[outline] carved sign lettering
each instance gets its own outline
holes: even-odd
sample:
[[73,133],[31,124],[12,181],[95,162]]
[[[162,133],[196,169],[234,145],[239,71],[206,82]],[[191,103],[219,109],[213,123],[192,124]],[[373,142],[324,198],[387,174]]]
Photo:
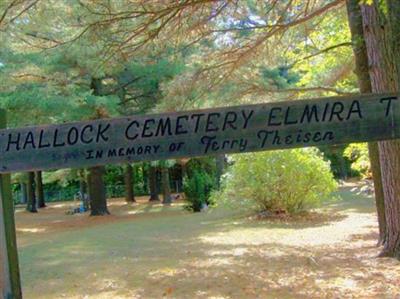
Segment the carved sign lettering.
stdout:
[[397,94],[375,94],[270,103],[163,114],[138,116],[74,123],[0,130],[0,172],[8,172],[94,166],[115,163],[168,159],[186,157],[301,147],[392,139],[400,137],[400,105]]

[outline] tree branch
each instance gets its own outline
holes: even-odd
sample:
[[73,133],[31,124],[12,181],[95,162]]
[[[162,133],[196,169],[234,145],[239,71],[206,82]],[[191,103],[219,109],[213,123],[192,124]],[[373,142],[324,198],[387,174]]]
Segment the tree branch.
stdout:
[[352,43],[350,42],[345,42],[325,48],[307,56],[301,58],[295,61],[291,64],[290,63],[290,67],[292,67],[298,63],[304,60],[306,60],[319,55],[327,52],[340,47],[347,47],[352,46]]

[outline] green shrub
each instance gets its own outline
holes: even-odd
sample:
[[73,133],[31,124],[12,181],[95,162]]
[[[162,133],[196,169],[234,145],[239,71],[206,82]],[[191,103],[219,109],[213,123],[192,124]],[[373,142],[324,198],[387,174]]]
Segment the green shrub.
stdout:
[[367,143],[352,143],[347,146],[344,152],[344,156],[351,161],[351,169],[355,172],[360,176],[364,178],[368,178],[372,176]]
[[263,211],[293,213],[299,212],[314,206],[324,199],[335,189],[337,185],[330,170],[329,162],[324,160],[319,150],[315,149],[294,149],[292,150],[268,151],[267,152],[243,154],[233,156],[233,164],[224,178],[223,187],[222,191],[213,195],[227,202],[232,202],[247,207],[255,208],[258,211]]
[[209,205],[209,197],[211,192],[215,186],[214,178],[206,172],[197,170],[194,170],[191,175],[184,178],[184,190],[186,197],[187,201],[189,202],[189,206],[187,208],[195,212],[199,212],[205,204]]
[[197,171],[197,172],[206,173],[210,176],[211,176],[215,177],[216,173],[216,165],[215,158],[213,157],[200,157],[198,158],[193,158],[188,161],[185,167],[186,169],[186,173],[190,178],[193,174],[193,173]]

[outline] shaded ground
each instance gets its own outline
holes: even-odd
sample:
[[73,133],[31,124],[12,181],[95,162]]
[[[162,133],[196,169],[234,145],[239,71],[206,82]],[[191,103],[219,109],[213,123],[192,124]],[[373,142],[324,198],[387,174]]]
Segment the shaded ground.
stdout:
[[377,227],[373,199],[353,195],[347,187],[341,193],[343,200],[327,204],[321,209],[322,215],[314,215],[288,222],[276,220],[264,221],[251,220],[237,213],[216,209],[206,213],[192,214],[182,211],[181,203],[165,207],[143,202],[137,205],[127,205],[121,200],[110,200],[112,216],[90,217],[83,215],[65,216],[66,204],[53,205],[34,216],[21,210],[17,212],[17,227],[23,285],[25,298],[247,298],[395,298],[400,295],[400,262],[388,258],[376,259],[379,250],[375,245],[377,238]]

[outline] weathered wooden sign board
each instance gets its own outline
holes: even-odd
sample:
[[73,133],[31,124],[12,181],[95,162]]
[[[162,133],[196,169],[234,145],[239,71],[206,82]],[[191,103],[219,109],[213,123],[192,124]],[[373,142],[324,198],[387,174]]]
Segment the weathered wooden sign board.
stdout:
[[6,172],[91,166],[115,163],[166,159],[207,155],[244,152],[368,141],[400,138],[400,107],[397,94],[375,94],[270,103],[163,114],[139,116],[64,124],[22,128],[16,129],[0,130],[0,172]]

